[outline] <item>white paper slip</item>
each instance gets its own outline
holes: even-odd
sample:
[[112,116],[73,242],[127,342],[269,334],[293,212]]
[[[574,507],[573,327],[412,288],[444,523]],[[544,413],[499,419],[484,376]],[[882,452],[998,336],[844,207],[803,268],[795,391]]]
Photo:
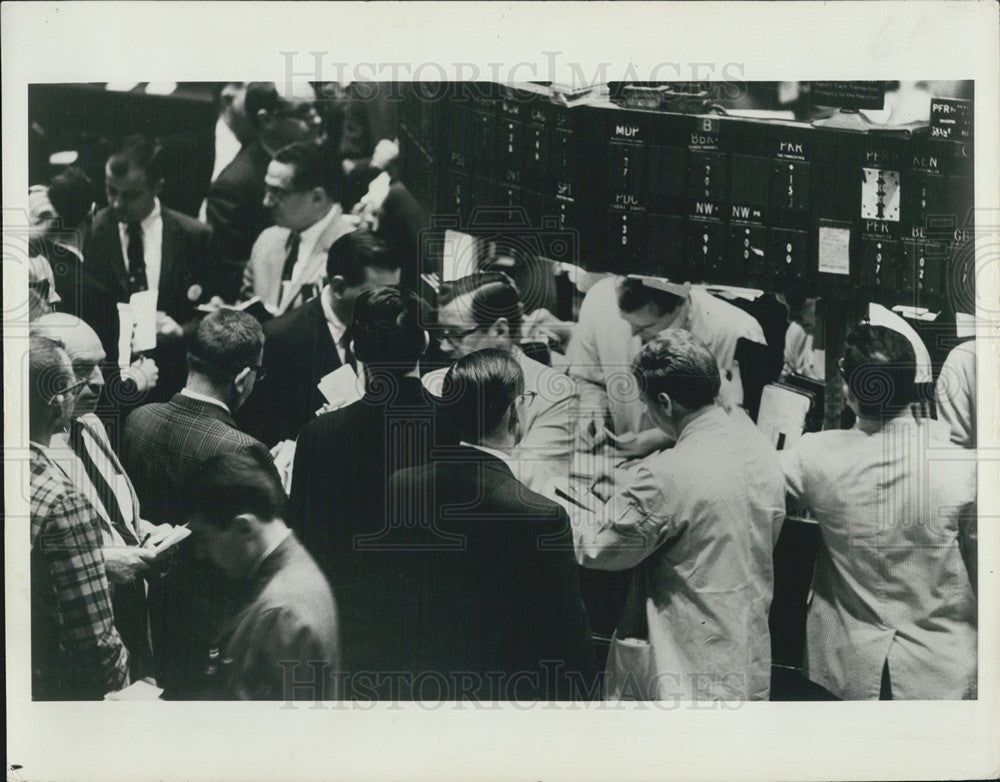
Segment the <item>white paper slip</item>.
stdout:
[[109,693],[105,696],[104,700],[115,701],[156,700],[163,694],[163,689],[151,684],[144,680],[140,680],[119,691]]
[[118,360],[120,370],[125,370],[131,365],[132,345],[132,335],[134,324],[134,320],[133,311],[131,305],[126,303],[118,303],[119,327]]
[[322,378],[319,382],[317,387],[331,406],[337,408],[345,406],[359,400],[363,397],[363,385],[354,370],[349,364],[345,364]]
[[186,525],[180,525],[174,527],[169,533],[156,543],[154,550],[156,556],[158,557],[191,535],[191,529]]
[[130,303],[133,314],[135,326],[135,332],[133,336],[132,347],[133,352],[141,352],[154,349],[156,345],[156,337],[157,333],[156,320],[157,290],[147,290],[131,294]]
[[442,280],[446,282],[458,279],[473,274],[478,266],[478,252],[476,239],[468,234],[448,229],[445,232],[442,262]]

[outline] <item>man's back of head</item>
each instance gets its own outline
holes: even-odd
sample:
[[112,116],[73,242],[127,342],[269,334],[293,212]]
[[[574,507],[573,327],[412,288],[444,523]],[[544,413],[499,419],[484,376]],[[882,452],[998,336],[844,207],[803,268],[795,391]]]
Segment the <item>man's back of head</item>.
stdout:
[[75,167],[69,167],[54,177],[49,186],[49,198],[59,217],[62,230],[67,231],[79,227],[90,214],[95,201],[95,193],[93,183],[83,171]]
[[906,411],[909,405],[916,400],[916,355],[912,344],[905,336],[890,328],[863,323],[855,328],[847,337],[840,367],[848,392],[848,403],[859,417],[871,419],[885,419],[894,417]]
[[363,362],[367,370],[387,372],[394,375],[402,375],[414,370],[418,361],[426,346],[426,335],[421,327],[419,315],[419,305],[416,299],[393,288],[362,292],[355,303],[354,316],[350,329],[354,344],[354,352],[358,359]]
[[673,406],[680,405],[686,413],[692,413],[714,404],[720,390],[721,380],[718,364],[705,344],[687,330],[670,328],[663,331],[646,344],[634,361],[632,371],[649,405],[662,408],[666,395]]
[[397,260],[389,253],[385,244],[375,234],[363,229],[359,229],[340,236],[330,247],[327,258],[327,278],[332,282],[339,277],[346,288],[361,286],[366,279],[366,269],[393,271],[398,269]]
[[442,399],[461,439],[472,444],[507,444],[513,447],[517,438],[511,427],[516,431],[517,417],[514,408],[518,399],[524,393],[524,375],[519,365],[508,351],[490,348],[468,354],[454,363],[446,374],[442,389]]
[[259,322],[249,314],[237,310],[221,309],[206,316],[196,330],[190,345],[187,358],[189,371],[188,386],[199,383],[207,386],[214,392],[225,396],[224,401],[234,410],[250,393],[260,365],[264,341],[263,331]]
[[684,297],[665,290],[661,290],[651,287],[638,278],[634,277],[624,277],[619,280],[617,286],[617,295],[619,308],[624,313],[633,313],[651,305],[661,314],[666,314],[674,311],[685,301]]

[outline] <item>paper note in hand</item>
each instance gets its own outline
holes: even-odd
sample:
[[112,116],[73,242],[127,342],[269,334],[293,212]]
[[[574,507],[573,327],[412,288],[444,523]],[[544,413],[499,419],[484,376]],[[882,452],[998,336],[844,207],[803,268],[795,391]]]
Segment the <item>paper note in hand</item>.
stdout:
[[118,361],[120,370],[127,370],[131,364],[132,346],[132,335],[134,324],[133,310],[130,304],[120,302],[117,304],[119,319],[119,327]]
[[322,378],[318,384],[318,388],[329,403],[331,408],[336,409],[343,407],[361,399],[363,395],[363,388],[360,380],[354,370],[349,364],[345,364]]
[[155,349],[157,332],[156,319],[157,290],[147,290],[133,293],[130,298],[130,305],[133,313],[135,328],[132,344],[132,350],[137,353],[149,350]]
[[157,558],[178,544],[189,536],[191,532],[187,525],[175,526],[167,535],[166,535],[156,543],[153,549]]

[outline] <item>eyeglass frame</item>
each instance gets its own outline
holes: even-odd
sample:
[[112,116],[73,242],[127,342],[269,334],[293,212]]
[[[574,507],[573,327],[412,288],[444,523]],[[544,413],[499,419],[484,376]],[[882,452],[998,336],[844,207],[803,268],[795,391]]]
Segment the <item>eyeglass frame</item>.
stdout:
[[467,337],[477,331],[481,330],[484,326],[478,323],[477,325],[465,331],[453,332],[447,329],[439,330],[438,335],[438,341],[442,343],[447,342],[453,346],[457,346]]
[[291,195],[309,193],[315,188],[297,189],[288,189],[276,187],[272,185],[265,185],[265,194],[280,202],[282,202]]
[[538,392],[529,390],[518,395],[515,400],[518,405],[525,408],[530,407],[538,395]]
[[263,365],[259,364],[253,364],[246,367],[256,373],[255,380],[259,382],[267,377],[267,369]]
[[66,387],[52,395],[48,400],[48,404],[53,403],[58,396],[69,394],[77,395],[81,389],[89,383],[89,377],[88,379],[78,380],[75,382],[67,385]]

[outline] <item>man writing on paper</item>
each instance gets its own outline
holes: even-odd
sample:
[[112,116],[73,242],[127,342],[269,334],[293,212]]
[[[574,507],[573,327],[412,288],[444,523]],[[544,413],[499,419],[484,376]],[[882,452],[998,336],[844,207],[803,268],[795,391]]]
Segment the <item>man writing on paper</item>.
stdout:
[[706,345],[718,365],[722,382],[721,401],[727,406],[741,403],[743,395],[738,363],[734,360],[739,339],[766,345],[764,333],[756,319],[734,306],[716,298],[703,289],[674,283],[664,279],[634,276],[610,277],[598,282],[587,292],[567,352],[568,374],[581,382],[579,441],[586,447],[595,447],[604,441],[604,410],[609,414],[617,439],[615,444],[625,458],[640,458],[669,445],[672,437],[654,425],[646,415],[643,402],[631,372],[632,361],[643,345],[665,328],[686,328]]
[[31,332],[61,342],[69,355],[77,382],[81,384],[67,435],[56,434],[49,449],[68,470],[73,484],[97,511],[106,571],[110,586],[116,626],[129,651],[132,679],[139,679],[152,674],[152,659],[148,641],[148,620],[144,579],[156,560],[155,546],[174,530],[170,524],[154,525],[140,517],[139,501],[132,483],[115,453],[102,421],[95,412],[104,389],[104,378],[101,366],[106,357],[98,335],[85,323],[70,314],[53,313],[36,320]]
[[243,429],[271,447],[283,441],[296,438],[301,429],[327,402],[318,387],[320,380],[346,364],[358,369],[347,332],[354,313],[354,303],[362,292],[398,284],[400,271],[396,259],[390,256],[382,242],[368,232],[356,231],[345,235],[331,245],[326,257],[326,274],[328,281],[319,296],[265,325],[265,347],[263,361],[268,377],[255,390],[238,416]]
[[784,480],[775,450],[738,406],[728,413],[719,403],[720,376],[717,361],[704,343],[688,331],[668,328],[645,346],[632,366],[651,420],[676,442],[674,446],[646,459],[595,515],[569,502],[577,560],[586,567],[608,570],[635,568],[630,596],[648,628],[648,639],[629,639],[633,655],[623,655],[624,637],[614,640],[609,658],[610,697],[696,700],[760,700],[768,698],[770,681],[770,644],[768,614],[773,592],[772,551],[785,516]]
[[128,653],[115,627],[102,550],[97,511],[77,489],[50,450],[52,436],[66,428],[72,416],[75,395],[82,383],[75,381],[69,357],[59,344],[43,337],[31,337],[29,347],[29,436],[30,440],[31,644],[32,698],[36,700],[100,700],[105,694],[122,689],[129,684]]

